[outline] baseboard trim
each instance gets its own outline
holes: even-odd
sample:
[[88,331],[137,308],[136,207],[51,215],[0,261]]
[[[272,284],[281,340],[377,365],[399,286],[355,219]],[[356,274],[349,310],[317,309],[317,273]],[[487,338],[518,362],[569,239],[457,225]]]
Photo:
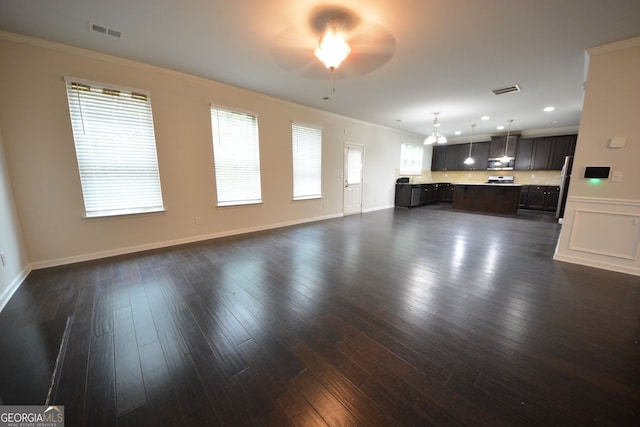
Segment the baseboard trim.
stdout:
[[388,205],[379,207],[365,209],[361,212],[364,213],[368,213],[376,211],[390,209],[390,208],[394,208],[394,205]]
[[255,232],[281,228],[313,222],[343,217],[342,213],[328,215],[279,223],[242,229],[230,230],[211,234],[192,236],[184,238],[116,249],[79,255],[74,256],[31,263],[31,268],[35,270],[88,261],[116,256],[186,244]]
[[610,271],[633,275],[640,276],[640,269],[632,267],[627,267],[623,265],[604,262],[596,260],[577,257],[568,256],[564,254],[556,254],[553,258],[554,260],[564,262],[591,267],[602,269]]
[[0,312],[1,312],[24,281],[32,270],[31,266],[27,265],[23,271],[13,280],[9,286],[0,296]]

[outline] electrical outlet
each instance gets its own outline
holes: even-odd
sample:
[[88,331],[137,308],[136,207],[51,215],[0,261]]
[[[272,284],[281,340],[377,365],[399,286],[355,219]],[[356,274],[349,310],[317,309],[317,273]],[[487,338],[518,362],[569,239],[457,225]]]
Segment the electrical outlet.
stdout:
[[195,223],[196,225],[200,225],[201,223],[201,218],[200,216],[196,216],[195,219]]
[[1,262],[3,267],[6,266],[6,257],[4,252],[1,252],[0,255]]

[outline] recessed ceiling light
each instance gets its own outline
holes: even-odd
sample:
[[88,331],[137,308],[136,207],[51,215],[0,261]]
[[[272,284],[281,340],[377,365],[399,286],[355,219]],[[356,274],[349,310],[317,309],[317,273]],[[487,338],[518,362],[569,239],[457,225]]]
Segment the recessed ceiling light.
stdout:
[[455,131],[454,134],[456,135],[460,135],[462,132],[458,130],[459,131]]
[[490,116],[486,115],[484,116],[483,117],[482,115],[481,120],[485,120],[485,121],[490,119]]
[[551,106],[548,106],[544,108],[545,113],[546,112],[550,112],[555,110],[555,107]]
[[551,124],[558,124],[558,121],[556,120],[551,122],[553,123]]
[[401,119],[396,119],[396,122],[403,122],[403,120]]
[[504,125],[499,125],[498,127],[497,125],[497,130],[502,130],[504,129]]

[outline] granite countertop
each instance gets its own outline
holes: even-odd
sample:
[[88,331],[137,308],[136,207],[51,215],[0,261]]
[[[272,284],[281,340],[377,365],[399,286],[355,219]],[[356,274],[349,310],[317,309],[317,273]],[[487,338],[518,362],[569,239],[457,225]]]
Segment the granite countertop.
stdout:
[[397,183],[395,184],[404,185],[413,185],[432,184],[440,184],[444,185],[447,184],[451,184],[450,182],[436,181],[420,181],[422,182],[417,182],[401,183]]
[[502,187],[522,187],[522,184],[508,183],[452,183],[452,185],[457,186],[455,185],[466,186],[482,186],[495,187],[493,186]]
[[395,184],[399,185],[405,185],[409,186],[418,185],[428,184],[453,185],[476,186],[501,186],[522,187],[524,184],[508,183],[498,183],[476,182],[471,182],[467,183],[435,181],[430,182],[420,182],[398,183]]

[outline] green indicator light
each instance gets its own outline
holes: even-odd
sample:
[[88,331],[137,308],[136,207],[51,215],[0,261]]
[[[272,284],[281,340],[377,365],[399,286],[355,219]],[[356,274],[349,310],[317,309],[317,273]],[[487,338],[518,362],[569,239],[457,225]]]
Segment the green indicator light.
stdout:
[[592,184],[599,184],[601,181],[601,179],[596,178],[592,178],[588,181]]

